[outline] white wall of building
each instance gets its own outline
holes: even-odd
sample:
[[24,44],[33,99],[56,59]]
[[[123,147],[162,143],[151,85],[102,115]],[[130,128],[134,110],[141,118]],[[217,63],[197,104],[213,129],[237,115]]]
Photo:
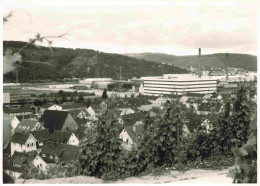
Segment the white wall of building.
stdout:
[[27,140],[25,144],[23,144],[11,142],[11,157],[15,151],[20,152],[26,152],[35,151],[37,150],[36,146],[36,142],[37,142],[35,138],[30,134],[30,135]]
[[130,146],[134,143],[133,142],[132,140],[125,129],[123,129],[119,136],[119,138],[123,140],[125,142],[127,142],[127,145]]
[[67,144],[72,145],[78,146],[79,145],[79,141],[77,137],[74,135],[74,134],[73,132],[70,138],[67,143]]

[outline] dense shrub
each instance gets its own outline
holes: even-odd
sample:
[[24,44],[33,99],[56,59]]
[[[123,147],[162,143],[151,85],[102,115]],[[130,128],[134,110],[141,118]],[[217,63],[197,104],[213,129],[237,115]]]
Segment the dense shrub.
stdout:
[[[82,165],[83,173],[84,175],[95,176],[102,178],[104,177],[110,177],[111,179],[119,177],[120,170],[121,168],[119,160],[120,160],[120,154],[122,153],[121,144],[119,137],[119,129],[120,125],[117,120],[119,112],[114,108],[115,104],[116,104],[113,99],[109,99],[103,108],[102,113],[97,124],[96,129],[97,134],[94,139],[89,141],[87,139],[82,146],[82,153],[80,159]],[[109,174],[111,176],[105,176]]]
[[233,182],[236,183],[257,183],[257,116],[256,111],[254,115],[253,115],[250,127],[250,136],[246,144],[244,145],[240,148],[236,148],[233,150],[235,155],[235,166],[233,166],[228,175],[233,178]]

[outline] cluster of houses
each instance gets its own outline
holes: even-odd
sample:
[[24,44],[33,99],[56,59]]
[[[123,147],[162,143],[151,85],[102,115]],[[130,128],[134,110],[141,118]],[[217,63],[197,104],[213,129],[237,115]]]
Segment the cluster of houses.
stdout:
[[84,136],[86,128],[85,125],[92,120],[95,120],[95,112],[91,107],[87,108],[84,104],[68,103],[60,105],[47,104],[35,109],[38,111],[34,114],[35,110],[34,106],[27,106],[19,108],[4,108],[4,112],[10,116],[11,120],[11,138],[10,142],[4,146],[4,169],[7,174],[17,179],[24,171],[24,168],[31,164],[32,165],[44,171],[50,166],[54,165],[60,162],[68,162],[76,159],[79,148],[80,141]]
[[[18,178],[23,172],[25,167],[30,164],[44,171],[49,167],[61,162],[69,162],[76,159],[79,151],[79,145],[86,135],[86,130],[88,130],[89,123],[98,120],[98,115],[105,101],[97,105],[92,105],[87,108],[84,104],[78,103],[65,103],[60,105],[52,104],[48,104],[35,108],[35,106],[26,106],[22,108],[4,108],[4,112],[10,116],[11,120],[11,141],[4,148],[4,169],[6,173],[13,177]],[[185,95],[173,95],[169,97],[164,97],[142,96],[135,98],[120,98],[118,101],[118,107],[120,111],[120,116],[118,120],[122,127],[119,136],[125,149],[130,150],[137,143],[141,136],[144,129],[144,125],[145,117],[148,113],[152,116],[156,116],[155,110],[162,109],[166,103],[175,100],[179,101],[185,111],[185,124],[182,129],[187,136],[199,126],[204,126],[209,130],[213,127],[209,119],[212,114],[218,114],[224,111],[224,105],[232,99],[232,95],[219,95],[214,93],[205,95],[190,93]]]

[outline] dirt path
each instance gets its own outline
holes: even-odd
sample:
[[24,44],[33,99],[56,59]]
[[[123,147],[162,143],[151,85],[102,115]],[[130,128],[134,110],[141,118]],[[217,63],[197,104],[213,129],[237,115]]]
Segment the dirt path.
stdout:
[[[156,177],[154,176],[131,177],[124,180],[119,180],[115,182],[110,182],[108,183],[115,184],[144,184],[151,183],[149,184],[167,183],[171,184],[172,182],[179,183],[232,183],[232,178],[226,177],[226,175],[228,171],[228,169],[222,170],[205,170],[193,169],[195,170],[190,170],[185,172],[173,171],[172,171],[166,175]],[[56,183],[63,184],[84,184],[82,183],[91,184],[96,184],[105,183],[103,180],[92,177],[78,176],[77,177],[65,178],[61,178],[46,180],[33,180],[35,179],[27,180],[26,179],[25,184],[58,184]],[[24,180],[20,179],[15,182],[22,184]]]

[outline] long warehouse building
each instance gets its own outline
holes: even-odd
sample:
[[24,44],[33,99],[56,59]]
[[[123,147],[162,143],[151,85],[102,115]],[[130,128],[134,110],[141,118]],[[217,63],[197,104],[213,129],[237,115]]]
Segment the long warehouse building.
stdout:
[[217,90],[217,78],[211,77],[199,77],[195,75],[187,74],[164,74],[163,76],[151,77],[142,77],[143,83],[143,94],[146,95],[151,95],[155,96],[171,94],[176,94],[180,95],[184,94],[188,92],[195,93],[199,93],[203,94],[212,93]]

